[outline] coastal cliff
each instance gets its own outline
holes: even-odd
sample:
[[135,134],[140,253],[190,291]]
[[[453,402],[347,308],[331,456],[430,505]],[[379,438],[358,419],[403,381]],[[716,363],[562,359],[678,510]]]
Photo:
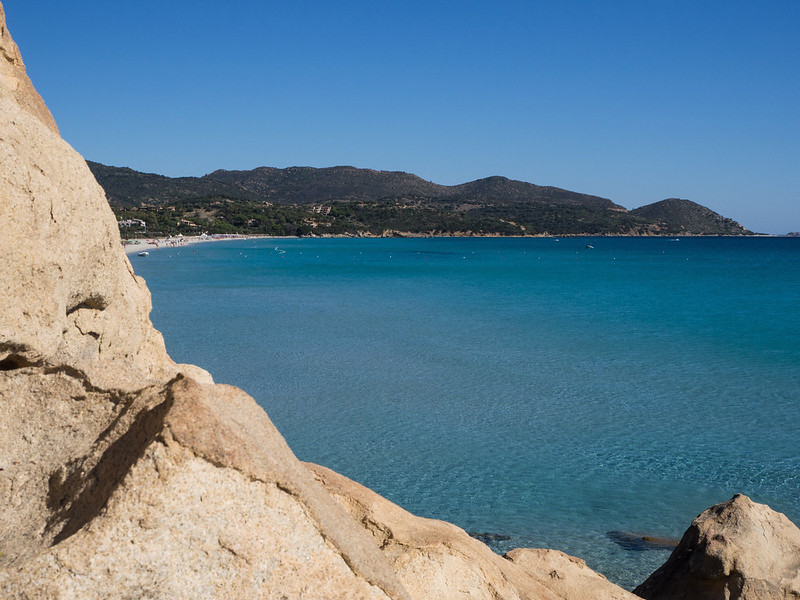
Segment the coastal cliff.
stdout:
[[[60,138],[53,119],[27,77],[22,59],[6,28],[0,4],[0,224],[0,272],[2,308],[0,315],[0,597],[6,599],[71,598],[384,598],[399,599],[456,598],[575,600],[586,598],[628,600],[636,597],[587,568],[583,562],[555,551],[516,549],[502,558],[452,524],[415,517],[371,491],[323,467],[301,464],[255,400],[237,388],[218,384],[201,368],[172,362],[149,318],[150,296],[144,281],[136,276],[122,250],[116,222],[104,194],[81,157]],[[760,550],[760,561],[785,571],[800,563],[795,527],[787,521]],[[648,598],[722,598],[686,592],[684,569],[669,567],[669,583],[647,580]],[[746,521],[719,510],[719,528],[746,526],[757,533],[764,519]],[[717,578],[772,577],[772,571],[730,568]],[[797,596],[796,578],[775,575],[772,589]],[[680,556],[720,555],[712,544],[682,546]],[[745,504],[743,511],[762,511],[771,520],[774,514]],[[768,598],[728,592],[730,598]],[[787,554],[780,560],[767,554],[774,549]],[[743,583],[737,590],[756,589]]]

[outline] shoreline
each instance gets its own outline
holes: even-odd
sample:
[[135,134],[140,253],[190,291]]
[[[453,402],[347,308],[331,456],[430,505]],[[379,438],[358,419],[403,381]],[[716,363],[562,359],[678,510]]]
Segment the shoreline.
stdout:
[[[302,236],[311,239],[380,239],[395,238],[399,239],[422,238],[471,238],[534,239],[549,238],[553,239],[564,238],[723,238],[731,237],[740,238],[781,238],[798,236],[770,234],[738,235],[710,235],[690,234],[668,235],[579,234],[552,235],[548,234],[524,236],[466,235],[444,234],[440,235],[420,234],[405,232],[393,232],[393,235],[355,235],[347,234]],[[221,241],[259,239],[299,239],[298,236],[280,236],[260,234],[215,234],[213,235],[185,236],[181,235],[169,237],[141,238],[133,238],[121,240],[124,252],[128,255],[165,248],[179,248],[193,246],[201,243]]]
[[136,254],[144,251],[148,252],[168,248],[168,249],[191,247],[203,243],[234,240],[263,239],[272,238],[276,236],[256,235],[228,234],[217,234],[215,235],[183,236],[148,238],[134,238],[121,240],[122,246],[124,251],[127,255]]

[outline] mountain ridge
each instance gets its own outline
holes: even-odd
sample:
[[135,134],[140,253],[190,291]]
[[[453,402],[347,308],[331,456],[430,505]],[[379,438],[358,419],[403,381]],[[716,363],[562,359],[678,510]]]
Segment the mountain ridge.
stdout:
[[[172,211],[183,210],[183,218],[169,231],[152,219],[149,227],[161,227],[164,233],[186,233],[180,227],[181,220],[213,232],[263,233],[276,235],[315,234],[348,235],[393,235],[399,232],[418,235],[752,235],[751,230],[695,202],[668,199],[630,210],[607,198],[493,175],[448,187],[402,171],[381,171],[350,166],[277,168],[264,166],[249,170],[216,170],[200,177],[170,177],[87,161],[119,218],[147,220],[148,213],[157,213],[170,205]],[[324,217],[312,208],[328,204]]]

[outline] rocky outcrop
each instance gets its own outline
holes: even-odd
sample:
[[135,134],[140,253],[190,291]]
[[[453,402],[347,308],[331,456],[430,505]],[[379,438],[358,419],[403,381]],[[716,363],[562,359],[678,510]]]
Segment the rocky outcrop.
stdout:
[[[182,377],[115,400],[116,408],[102,392],[88,392],[69,376],[58,372],[52,381],[43,381],[37,368],[29,367],[14,376],[15,386],[10,389],[6,373],[1,397],[3,405],[56,392],[56,411],[47,426],[54,426],[65,416],[96,411],[96,418],[64,424],[78,435],[62,449],[61,459],[39,467],[27,480],[11,480],[0,527],[0,598],[17,598],[326,598],[407,598],[387,562],[362,529],[358,527],[302,467],[264,413],[246,393],[229,386],[204,384]],[[28,506],[29,492],[43,478],[45,497]],[[33,450],[26,455],[12,454],[16,461],[42,461]],[[23,440],[44,428],[18,427]],[[32,445],[42,447],[52,439],[34,439]],[[27,416],[40,423],[33,409]]]
[[521,599],[534,598],[544,600],[637,600],[636,596],[613,584],[587,567],[584,561],[554,550],[517,549],[502,557],[494,553],[484,544],[451,523],[416,517],[365,487],[324,467],[306,464],[315,476],[333,496],[372,536],[387,558],[411,597],[419,600],[436,599]]
[[695,519],[666,563],[635,590],[636,594],[649,600],[766,600],[800,598],[800,530],[784,515],[774,511],[765,505],[755,503],[745,495],[736,495],[730,500],[707,509]]
[[264,413],[243,391],[214,384],[202,369],[173,363],[149,318],[150,294],[122,252],[116,223],[103,194],[81,157],[60,138],[49,114],[29,82],[16,47],[1,22],[0,69],[0,263],[0,437],[0,598],[269,598],[330,597],[403,599],[408,597],[381,552],[297,460]]
[[0,214],[4,234],[0,238],[0,306],[0,368],[7,370],[32,365],[57,367],[80,372],[92,386],[130,391],[173,376],[179,370],[167,356],[162,339],[149,322],[150,295],[143,281],[135,276],[127,259],[120,251],[118,227],[100,186],[95,182],[84,160],[59,137],[51,116],[28,79],[18,51],[2,21],[0,55],[0,188],[2,195]]

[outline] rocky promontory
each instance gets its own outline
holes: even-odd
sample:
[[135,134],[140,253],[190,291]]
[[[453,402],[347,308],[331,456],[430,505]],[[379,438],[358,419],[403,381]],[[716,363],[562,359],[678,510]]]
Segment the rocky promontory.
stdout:
[[[28,79],[18,51],[7,30],[0,5],[0,282],[0,545],[0,596],[3,600],[128,598],[403,599],[457,598],[575,600],[586,598],[633,599],[633,595],[590,570],[582,561],[555,551],[521,549],[501,557],[454,525],[416,517],[364,487],[322,467],[300,463],[263,410],[241,389],[218,384],[201,368],[172,362],[149,318],[150,296],[144,281],[136,276],[121,248],[116,220],[103,193],[83,159],[61,138],[49,112]],[[649,598],[799,598],[800,532],[787,519],[765,507],[739,497],[697,519],[667,564],[636,591]]]

